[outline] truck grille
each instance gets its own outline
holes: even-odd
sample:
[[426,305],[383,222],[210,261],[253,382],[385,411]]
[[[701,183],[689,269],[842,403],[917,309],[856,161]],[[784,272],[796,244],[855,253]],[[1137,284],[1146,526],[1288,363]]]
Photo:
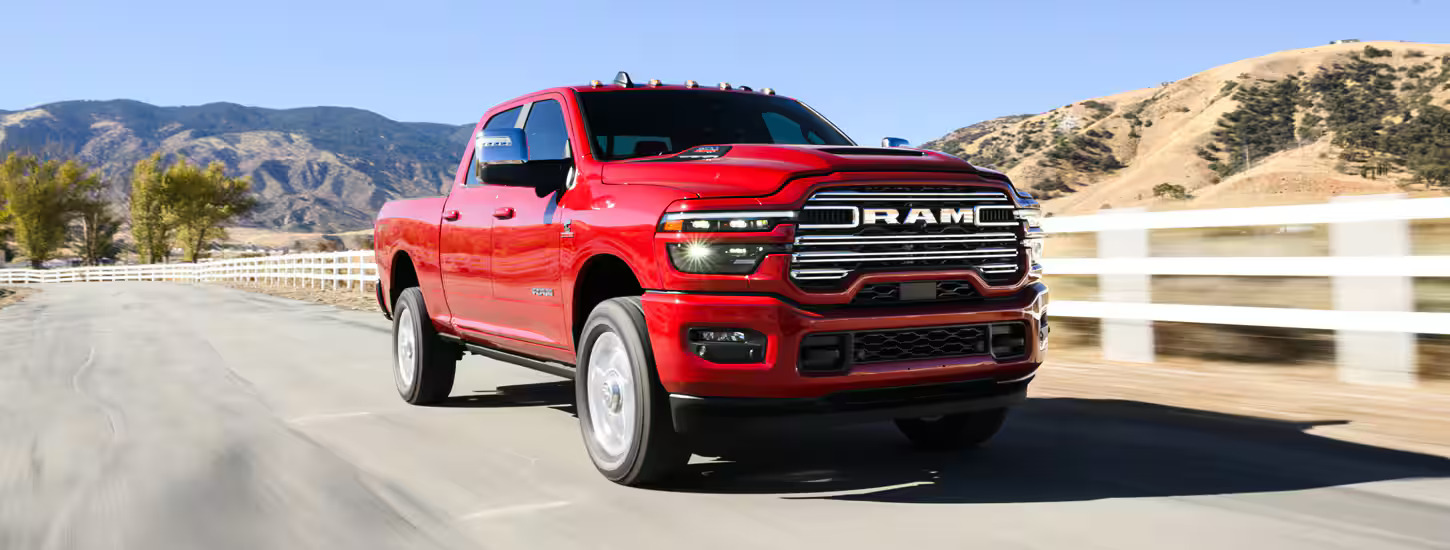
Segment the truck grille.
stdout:
[[832,188],[818,192],[807,201],[800,215],[791,272],[792,281],[805,290],[818,291],[840,290],[853,274],[864,272],[887,272],[974,269],[992,286],[1006,286],[1017,283],[1025,274],[1022,225],[1015,219],[1013,201],[1001,189],[977,186],[934,186],[880,185]]
[[950,280],[948,281],[926,281],[902,283],[880,283],[865,285],[854,297],[852,303],[856,305],[887,305],[918,301],[946,301],[970,299],[979,296],[971,284],[963,280]]
[[896,361],[930,358],[946,358],[988,354],[988,327],[984,325],[963,325],[904,330],[865,332],[855,333],[852,343],[852,357],[855,363],[866,363]]

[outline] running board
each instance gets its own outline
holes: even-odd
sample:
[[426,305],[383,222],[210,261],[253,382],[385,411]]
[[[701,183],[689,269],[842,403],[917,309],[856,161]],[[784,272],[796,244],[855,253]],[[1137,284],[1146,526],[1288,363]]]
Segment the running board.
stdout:
[[489,358],[572,380],[576,374],[575,368],[559,363],[541,360],[509,352],[486,347],[474,343],[464,342],[456,337],[445,335],[440,335],[446,339],[462,345],[468,352]]

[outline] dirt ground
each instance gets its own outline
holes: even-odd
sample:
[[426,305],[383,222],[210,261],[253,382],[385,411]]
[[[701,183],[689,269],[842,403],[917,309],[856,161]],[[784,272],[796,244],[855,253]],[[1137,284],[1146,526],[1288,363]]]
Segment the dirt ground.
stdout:
[[374,291],[369,285],[362,290],[355,289],[338,290],[315,288],[238,283],[226,283],[225,286],[253,292],[257,292],[290,299],[322,303],[346,309],[362,311],[379,311]]
[[[1150,366],[1104,361],[1095,347],[1076,345],[1056,345],[1032,387],[1033,397],[1068,397],[1133,401],[1243,416],[1248,423],[1263,419],[1301,423],[1307,433],[1359,443],[1450,457],[1450,380],[1430,380],[1413,389],[1351,385],[1337,381],[1333,367],[1325,364],[1262,364],[1212,361],[1166,356]],[[235,288],[362,311],[377,311],[373,292],[232,284]]]
[[0,308],[17,302],[23,299],[28,295],[36,291],[35,289],[20,287],[0,287]]

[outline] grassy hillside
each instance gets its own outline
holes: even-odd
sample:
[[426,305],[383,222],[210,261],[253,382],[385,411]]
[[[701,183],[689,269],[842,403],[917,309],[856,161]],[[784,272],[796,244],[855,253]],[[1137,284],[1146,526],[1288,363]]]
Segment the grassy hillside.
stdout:
[[1450,183],[1450,45],[1372,42],[1334,45],[1283,52],[1229,64],[1157,87],[1079,102],[1033,116],[1004,117],[964,128],[925,145],[1003,171],[1044,198],[1051,213],[1085,213],[1105,207],[1143,206],[1158,209],[1320,201],[1337,194],[1405,192],[1438,196]]

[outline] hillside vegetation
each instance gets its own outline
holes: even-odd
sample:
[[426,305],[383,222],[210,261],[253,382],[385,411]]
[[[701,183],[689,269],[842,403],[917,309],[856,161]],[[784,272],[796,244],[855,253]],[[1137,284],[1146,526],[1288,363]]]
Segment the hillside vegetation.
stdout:
[[1222,66],[1161,86],[1076,103],[1037,115],[1002,117],[970,126],[923,145],[1005,172],[1043,198],[1050,213],[1084,213],[1107,207],[1145,206],[1159,209],[1318,201],[1339,194],[1406,192],[1436,196],[1450,190],[1450,45],[1374,42],[1333,45],[1279,53]]
[[61,102],[15,112],[0,111],[0,154],[16,151],[48,158],[75,159],[94,167],[103,180],[114,182],[117,202],[127,193],[132,166],[155,151],[184,155],[193,163],[204,166],[219,160],[231,175],[249,178],[260,203],[249,223],[264,228],[309,231],[340,231],[369,227],[379,206],[391,198],[439,195],[453,176],[470,127],[423,123],[399,123],[365,110],[329,107],[274,110],[219,103],[188,107],[159,107],[131,100]]

